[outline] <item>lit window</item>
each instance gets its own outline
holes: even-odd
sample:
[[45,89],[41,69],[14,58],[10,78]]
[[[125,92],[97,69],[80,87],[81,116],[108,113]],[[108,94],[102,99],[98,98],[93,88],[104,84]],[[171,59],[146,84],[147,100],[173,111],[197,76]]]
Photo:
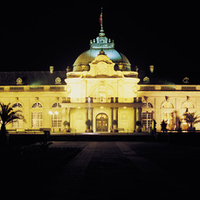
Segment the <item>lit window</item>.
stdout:
[[23,120],[19,119],[18,119],[12,122],[12,128],[23,128]]
[[97,115],[96,119],[103,119],[101,118],[105,119],[108,119],[108,116],[106,114],[102,113],[101,113]]
[[162,108],[174,108],[173,104],[170,102],[166,101],[162,104]]
[[[14,121],[12,123],[12,128],[23,128],[23,120],[18,119]],[[12,107],[13,108],[17,109],[21,109],[23,107],[21,103],[14,103]]]
[[162,119],[167,123],[167,129],[172,130],[173,130],[173,126],[174,116],[173,112],[163,112],[162,117],[163,115]]
[[55,80],[55,84],[61,84],[61,78],[59,77],[58,76]]
[[41,128],[42,126],[42,112],[32,112],[32,128]]
[[54,128],[58,128],[62,127],[62,114],[60,112],[56,112],[52,114],[52,127]]
[[17,85],[21,85],[23,82],[21,78],[20,77],[16,79],[16,83]]
[[182,108],[187,109],[185,108],[192,109],[194,108],[194,104],[190,101],[185,101],[187,102],[183,103]]
[[150,81],[149,77],[146,76],[143,80],[143,82],[147,84],[147,83],[151,82]]
[[153,126],[152,125],[153,113],[151,112],[142,112],[142,124],[144,127],[146,132],[147,131],[148,131],[149,128]]

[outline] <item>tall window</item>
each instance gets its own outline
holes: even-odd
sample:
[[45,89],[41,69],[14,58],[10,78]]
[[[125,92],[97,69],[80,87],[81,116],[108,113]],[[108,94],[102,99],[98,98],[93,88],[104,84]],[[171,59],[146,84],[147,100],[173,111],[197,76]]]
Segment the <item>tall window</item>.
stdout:
[[142,110],[143,108],[142,117],[142,123],[144,130],[145,131],[149,131],[149,127],[150,128],[152,127],[153,111],[153,107],[152,103],[151,103],[146,100],[143,103]]
[[174,107],[173,102],[172,104],[169,100],[165,100],[161,105],[162,111],[162,120],[164,120],[167,124],[167,129],[172,130],[174,129]]
[[167,124],[167,129],[172,130],[173,128],[173,124],[174,116],[173,112],[163,112],[163,114],[162,118]]
[[12,128],[23,128],[23,120],[19,119],[17,119],[17,120],[12,122]]
[[55,128],[61,128],[62,126],[62,116],[61,112],[54,112],[52,115],[52,127]]
[[146,132],[147,131],[149,130],[150,127],[151,129],[152,125],[153,113],[151,112],[146,111],[148,112],[142,112],[142,124]]
[[42,112],[32,112],[32,128],[41,128],[42,126]]
[[[23,128],[23,120],[19,119],[18,119],[12,122],[12,128]],[[12,107],[14,109],[16,109],[21,110],[22,108],[22,104],[20,103],[14,103]]]
[[32,118],[32,128],[41,128],[42,126],[42,119],[43,121],[42,111],[40,111],[42,107],[42,104],[38,102],[37,102],[33,104],[32,107],[32,108],[36,111],[32,112],[31,120]]
[[61,128],[62,126],[62,112],[61,107],[62,107],[60,103],[56,102],[58,103],[55,103],[52,105],[53,111],[50,111],[49,113],[52,117],[52,127],[55,128]]

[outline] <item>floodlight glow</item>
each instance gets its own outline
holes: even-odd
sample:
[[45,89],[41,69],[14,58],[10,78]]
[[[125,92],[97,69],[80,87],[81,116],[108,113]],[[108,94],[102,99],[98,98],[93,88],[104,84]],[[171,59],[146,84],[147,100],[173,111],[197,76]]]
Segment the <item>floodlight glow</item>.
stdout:
[[52,115],[54,113],[51,111],[49,111],[49,114]]

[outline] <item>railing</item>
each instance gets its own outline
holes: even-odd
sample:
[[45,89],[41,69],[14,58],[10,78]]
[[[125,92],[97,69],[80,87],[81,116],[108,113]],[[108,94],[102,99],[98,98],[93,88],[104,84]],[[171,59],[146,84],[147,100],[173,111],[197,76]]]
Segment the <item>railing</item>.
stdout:
[[141,97],[125,98],[111,97],[102,99],[102,98],[89,97],[81,98],[71,98],[69,97],[65,98],[64,96],[62,103],[89,103],[87,104],[92,103],[103,103],[101,104],[106,103],[142,103],[142,99]]
[[64,85],[57,86],[51,85],[41,85],[35,86],[30,85],[28,86],[0,86],[0,92],[27,92],[25,91],[32,92],[49,91],[66,91],[66,86]]
[[200,85],[138,85],[138,91],[200,91]]
[[[0,86],[0,92],[24,92],[28,91],[30,92],[49,91],[66,91],[66,85],[61,85],[57,86],[53,85],[42,85],[34,86],[31,85],[27,86]],[[138,85],[138,91],[200,91],[200,85]]]

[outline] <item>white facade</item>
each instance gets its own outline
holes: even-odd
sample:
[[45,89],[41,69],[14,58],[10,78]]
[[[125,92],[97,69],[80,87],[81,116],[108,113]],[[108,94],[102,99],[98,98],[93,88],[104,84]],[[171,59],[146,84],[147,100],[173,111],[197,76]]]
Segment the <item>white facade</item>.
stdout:
[[[87,129],[85,123],[88,119],[92,121],[91,130],[97,132],[107,131],[109,132],[115,129],[113,124],[113,120],[117,120],[118,129],[125,131],[132,132],[135,130],[135,121],[141,117],[137,112],[138,108],[141,110],[142,103],[137,102],[137,85],[139,81],[137,72],[127,71],[115,71],[114,68],[115,63],[113,63],[102,50],[99,55],[90,63],[90,70],[81,72],[71,72],[67,73],[67,80],[66,78],[68,96],[69,102],[61,104],[67,109],[69,114],[68,119],[70,122],[70,127],[72,131],[77,132],[83,132]],[[99,116],[103,117],[101,122]]]
[[[0,72],[0,102],[6,104],[10,103],[13,108],[22,110],[27,123],[20,121],[10,124],[7,128],[14,131],[23,131],[44,128],[50,128],[54,132],[62,132],[69,130],[72,132],[83,132],[87,131],[102,132],[118,131],[129,132],[138,131],[137,121],[141,122],[142,131],[151,131],[152,127],[152,121],[155,120],[157,124],[157,131],[162,130],[160,125],[163,120],[167,123],[168,130],[177,130],[178,128],[187,129],[188,125],[184,120],[183,114],[187,111],[193,113],[200,114],[200,85],[188,85],[188,78],[185,78],[184,85],[160,85],[140,84],[137,71],[131,71],[131,65],[127,57],[114,49],[114,41],[106,37],[102,26],[99,35],[96,39],[90,41],[90,49],[82,53],[75,61],[71,72],[61,71],[55,71],[52,65],[49,72],[16,72],[14,73]],[[144,77],[145,82],[149,83],[149,77]],[[200,124],[195,124],[196,129],[200,129]],[[154,67],[150,66],[151,73],[153,73]],[[86,125],[89,119],[90,126]]]
[[[22,110],[27,122],[21,122],[7,125],[9,130],[24,131],[28,129],[47,128],[51,128],[52,132],[61,132],[65,131],[64,121],[70,122],[70,127],[72,132],[84,132],[87,128],[85,123],[87,119],[94,121],[91,128],[95,133],[99,130],[97,126],[99,116],[108,117],[105,120],[107,123],[105,131],[110,131],[115,128],[113,124],[113,120],[117,120],[120,131],[132,132],[136,130],[136,121],[141,121],[143,125],[141,130],[148,131],[152,126],[152,119],[155,119],[157,123],[157,130],[160,131],[161,127],[160,125],[163,119],[167,121],[168,125],[168,129],[175,130],[178,128],[180,120],[182,129],[187,129],[188,125],[183,121],[183,113],[187,110],[191,113],[195,112],[200,115],[200,85],[142,85],[138,84],[137,72],[124,72],[118,71],[114,77],[110,77],[104,74],[104,77],[91,77],[89,72],[69,72],[66,81],[67,85],[55,85],[25,86],[24,85],[16,86],[0,86],[0,101],[6,104],[11,103],[14,109],[18,109]],[[123,77],[129,73],[136,78]],[[195,124],[196,129],[200,129],[200,124]]]
[[[157,129],[160,130],[161,126],[160,125],[163,119],[167,122],[169,130],[175,130],[179,128],[179,120],[181,123],[181,127],[183,130],[187,130],[188,124],[184,122],[183,118],[183,114],[185,113],[187,108],[189,113],[193,113],[200,114],[200,85],[139,85],[138,97],[142,97],[143,101],[143,105],[142,112],[152,113],[153,119],[155,119],[157,123]],[[200,124],[195,124],[196,129],[200,129]],[[148,103],[152,105],[147,108]]]

